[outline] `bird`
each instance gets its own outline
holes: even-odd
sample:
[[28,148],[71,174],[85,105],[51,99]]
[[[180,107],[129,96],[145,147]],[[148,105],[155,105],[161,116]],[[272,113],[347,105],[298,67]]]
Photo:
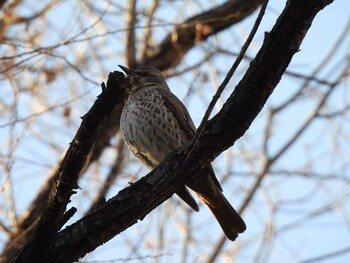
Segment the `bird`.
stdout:
[[[143,66],[136,69],[130,69],[124,66],[118,65],[126,74],[129,84],[126,91],[127,95],[126,102],[121,112],[120,125],[122,137],[129,149],[141,163],[151,170],[161,163],[166,156],[171,152],[177,149],[195,136],[196,128],[185,106],[171,91],[163,75],[158,69],[148,66]],[[222,189],[210,163],[208,162],[207,166],[188,181],[185,186],[182,187],[175,193],[195,211],[199,211],[198,204],[190,193],[188,188],[194,191],[199,198],[212,212],[221,227],[227,238],[233,241],[242,233],[246,230],[246,225],[244,221],[232,206],[223,194]]]

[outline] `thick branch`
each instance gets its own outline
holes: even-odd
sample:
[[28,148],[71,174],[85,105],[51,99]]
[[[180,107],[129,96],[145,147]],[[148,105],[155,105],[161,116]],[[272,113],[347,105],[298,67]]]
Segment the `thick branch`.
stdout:
[[119,72],[115,72],[110,74],[107,84],[107,88],[102,84],[103,91],[90,110],[84,117],[80,127],[59,167],[57,175],[44,211],[43,212],[33,239],[24,249],[19,255],[15,262],[48,262],[49,255],[47,255],[48,250],[56,236],[63,222],[67,204],[69,203],[71,195],[74,194],[74,189],[78,188],[77,183],[80,172],[84,169],[84,165],[88,162],[89,156],[92,147],[98,133],[108,116],[115,107],[116,104],[120,103],[123,99],[124,92],[121,85],[124,78],[123,74]]
[[283,73],[294,55],[298,50],[302,41],[316,14],[333,0],[290,0],[271,32],[267,34],[262,47],[243,78],[220,112],[210,121],[190,155],[185,151],[193,145],[188,144],[178,151],[169,155],[163,163],[145,177],[122,191],[98,210],[60,232],[54,246],[51,247],[48,253],[48,258],[54,262],[68,262],[76,260],[122,231],[134,224],[169,197],[203,166],[205,166],[207,160],[211,161],[243,135],[262,108],[279,81]]

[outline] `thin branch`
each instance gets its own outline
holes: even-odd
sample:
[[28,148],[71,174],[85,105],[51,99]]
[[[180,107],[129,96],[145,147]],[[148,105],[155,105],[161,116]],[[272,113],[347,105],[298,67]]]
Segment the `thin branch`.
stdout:
[[142,60],[145,56],[146,57],[147,52],[151,45],[152,36],[153,28],[152,26],[154,18],[154,15],[159,5],[159,0],[153,0],[151,5],[147,12],[146,13],[147,17],[145,18],[147,19],[146,24],[144,31],[144,34],[143,45],[141,49],[142,51]]
[[12,233],[11,229],[5,225],[5,224],[0,221],[0,228],[2,231],[3,232],[7,235],[10,236]]
[[[332,84],[327,80],[318,78],[316,76],[309,74],[311,75],[308,75],[293,71],[289,69],[288,68],[284,74],[285,75],[296,78],[301,79],[305,81],[312,81],[317,83],[318,84],[319,84],[328,86]],[[221,48],[216,48],[213,50],[217,53],[220,52],[220,53],[229,55],[237,57],[239,55],[235,52],[231,52],[228,50]],[[248,61],[252,61],[250,60],[254,59],[250,56],[245,54],[243,58]]]
[[299,263],[309,263],[316,262],[316,263],[320,262],[324,260],[328,260],[332,258],[334,258],[340,256],[344,254],[346,254],[350,253],[350,246],[345,248],[337,250],[336,250],[332,252],[324,254],[323,255],[312,258],[305,260],[304,260]]
[[32,15],[27,17],[14,17],[12,24],[27,23],[28,23],[33,20],[37,18],[41,18],[46,14],[61,1],[57,0],[53,0],[55,1],[50,1],[43,9]]
[[127,21],[126,22],[128,30],[127,33],[126,54],[126,58],[128,66],[132,68],[135,67],[136,63],[136,49],[135,45],[136,45],[135,39],[135,35],[136,15],[137,15],[136,8],[136,0],[129,0],[128,3],[127,11],[126,16]]
[[230,0],[219,6],[188,19],[165,37],[161,44],[147,50],[147,56],[144,56],[140,62],[141,65],[153,66],[161,70],[176,66],[187,52],[200,41],[204,41],[209,37],[229,27],[245,18],[250,14],[254,12],[262,2],[262,0],[252,0],[248,1],[244,0]]
[[[268,0],[265,0],[262,5],[260,11],[256,20],[252,28],[250,33],[241,49],[239,54],[225,77],[223,81],[218,88],[209,105],[200,124],[198,128],[195,136],[193,139],[193,148],[196,144],[203,131],[211,113],[215,106],[215,105],[235,72],[242,60],[257,31],[264,15],[268,2]],[[189,154],[192,153],[190,149]]]

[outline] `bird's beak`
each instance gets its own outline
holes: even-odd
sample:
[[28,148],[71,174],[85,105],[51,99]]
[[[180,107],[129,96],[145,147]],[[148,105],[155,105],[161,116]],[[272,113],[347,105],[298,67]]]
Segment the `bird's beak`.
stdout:
[[118,65],[126,74],[130,76],[134,76],[136,74],[135,71],[128,68],[124,66],[120,65]]

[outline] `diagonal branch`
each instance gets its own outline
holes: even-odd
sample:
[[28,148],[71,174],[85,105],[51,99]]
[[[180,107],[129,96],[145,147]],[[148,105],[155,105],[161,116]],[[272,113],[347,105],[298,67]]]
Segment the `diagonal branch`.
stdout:
[[98,133],[109,115],[118,103],[122,101],[125,93],[122,89],[123,74],[119,72],[110,73],[106,88],[102,83],[102,92],[97,99],[88,113],[82,117],[83,120],[61,163],[52,188],[45,208],[38,223],[33,239],[20,253],[15,261],[20,262],[47,262],[48,255],[48,251],[56,237],[57,233],[65,222],[69,219],[67,215],[72,216],[76,209],[74,208],[66,212],[66,208],[72,195],[78,187],[77,183],[79,175],[90,158],[91,149]]
[[[78,259],[137,222],[169,197],[202,167],[206,165],[207,161],[211,161],[243,135],[262,108],[279,81],[283,73],[294,55],[298,50],[302,41],[314,18],[319,11],[332,2],[332,0],[309,0],[306,4],[305,0],[289,0],[286,7],[271,32],[266,35],[263,45],[255,58],[252,62],[247,72],[219,113],[211,119],[199,139],[191,154],[187,156],[187,151],[192,146],[189,142],[176,152],[169,155],[163,163],[145,177],[123,190],[96,211],[73,224],[59,233],[53,246],[49,247],[46,255],[50,262],[71,262]],[[36,262],[43,262],[44,258],[36,258]]]

